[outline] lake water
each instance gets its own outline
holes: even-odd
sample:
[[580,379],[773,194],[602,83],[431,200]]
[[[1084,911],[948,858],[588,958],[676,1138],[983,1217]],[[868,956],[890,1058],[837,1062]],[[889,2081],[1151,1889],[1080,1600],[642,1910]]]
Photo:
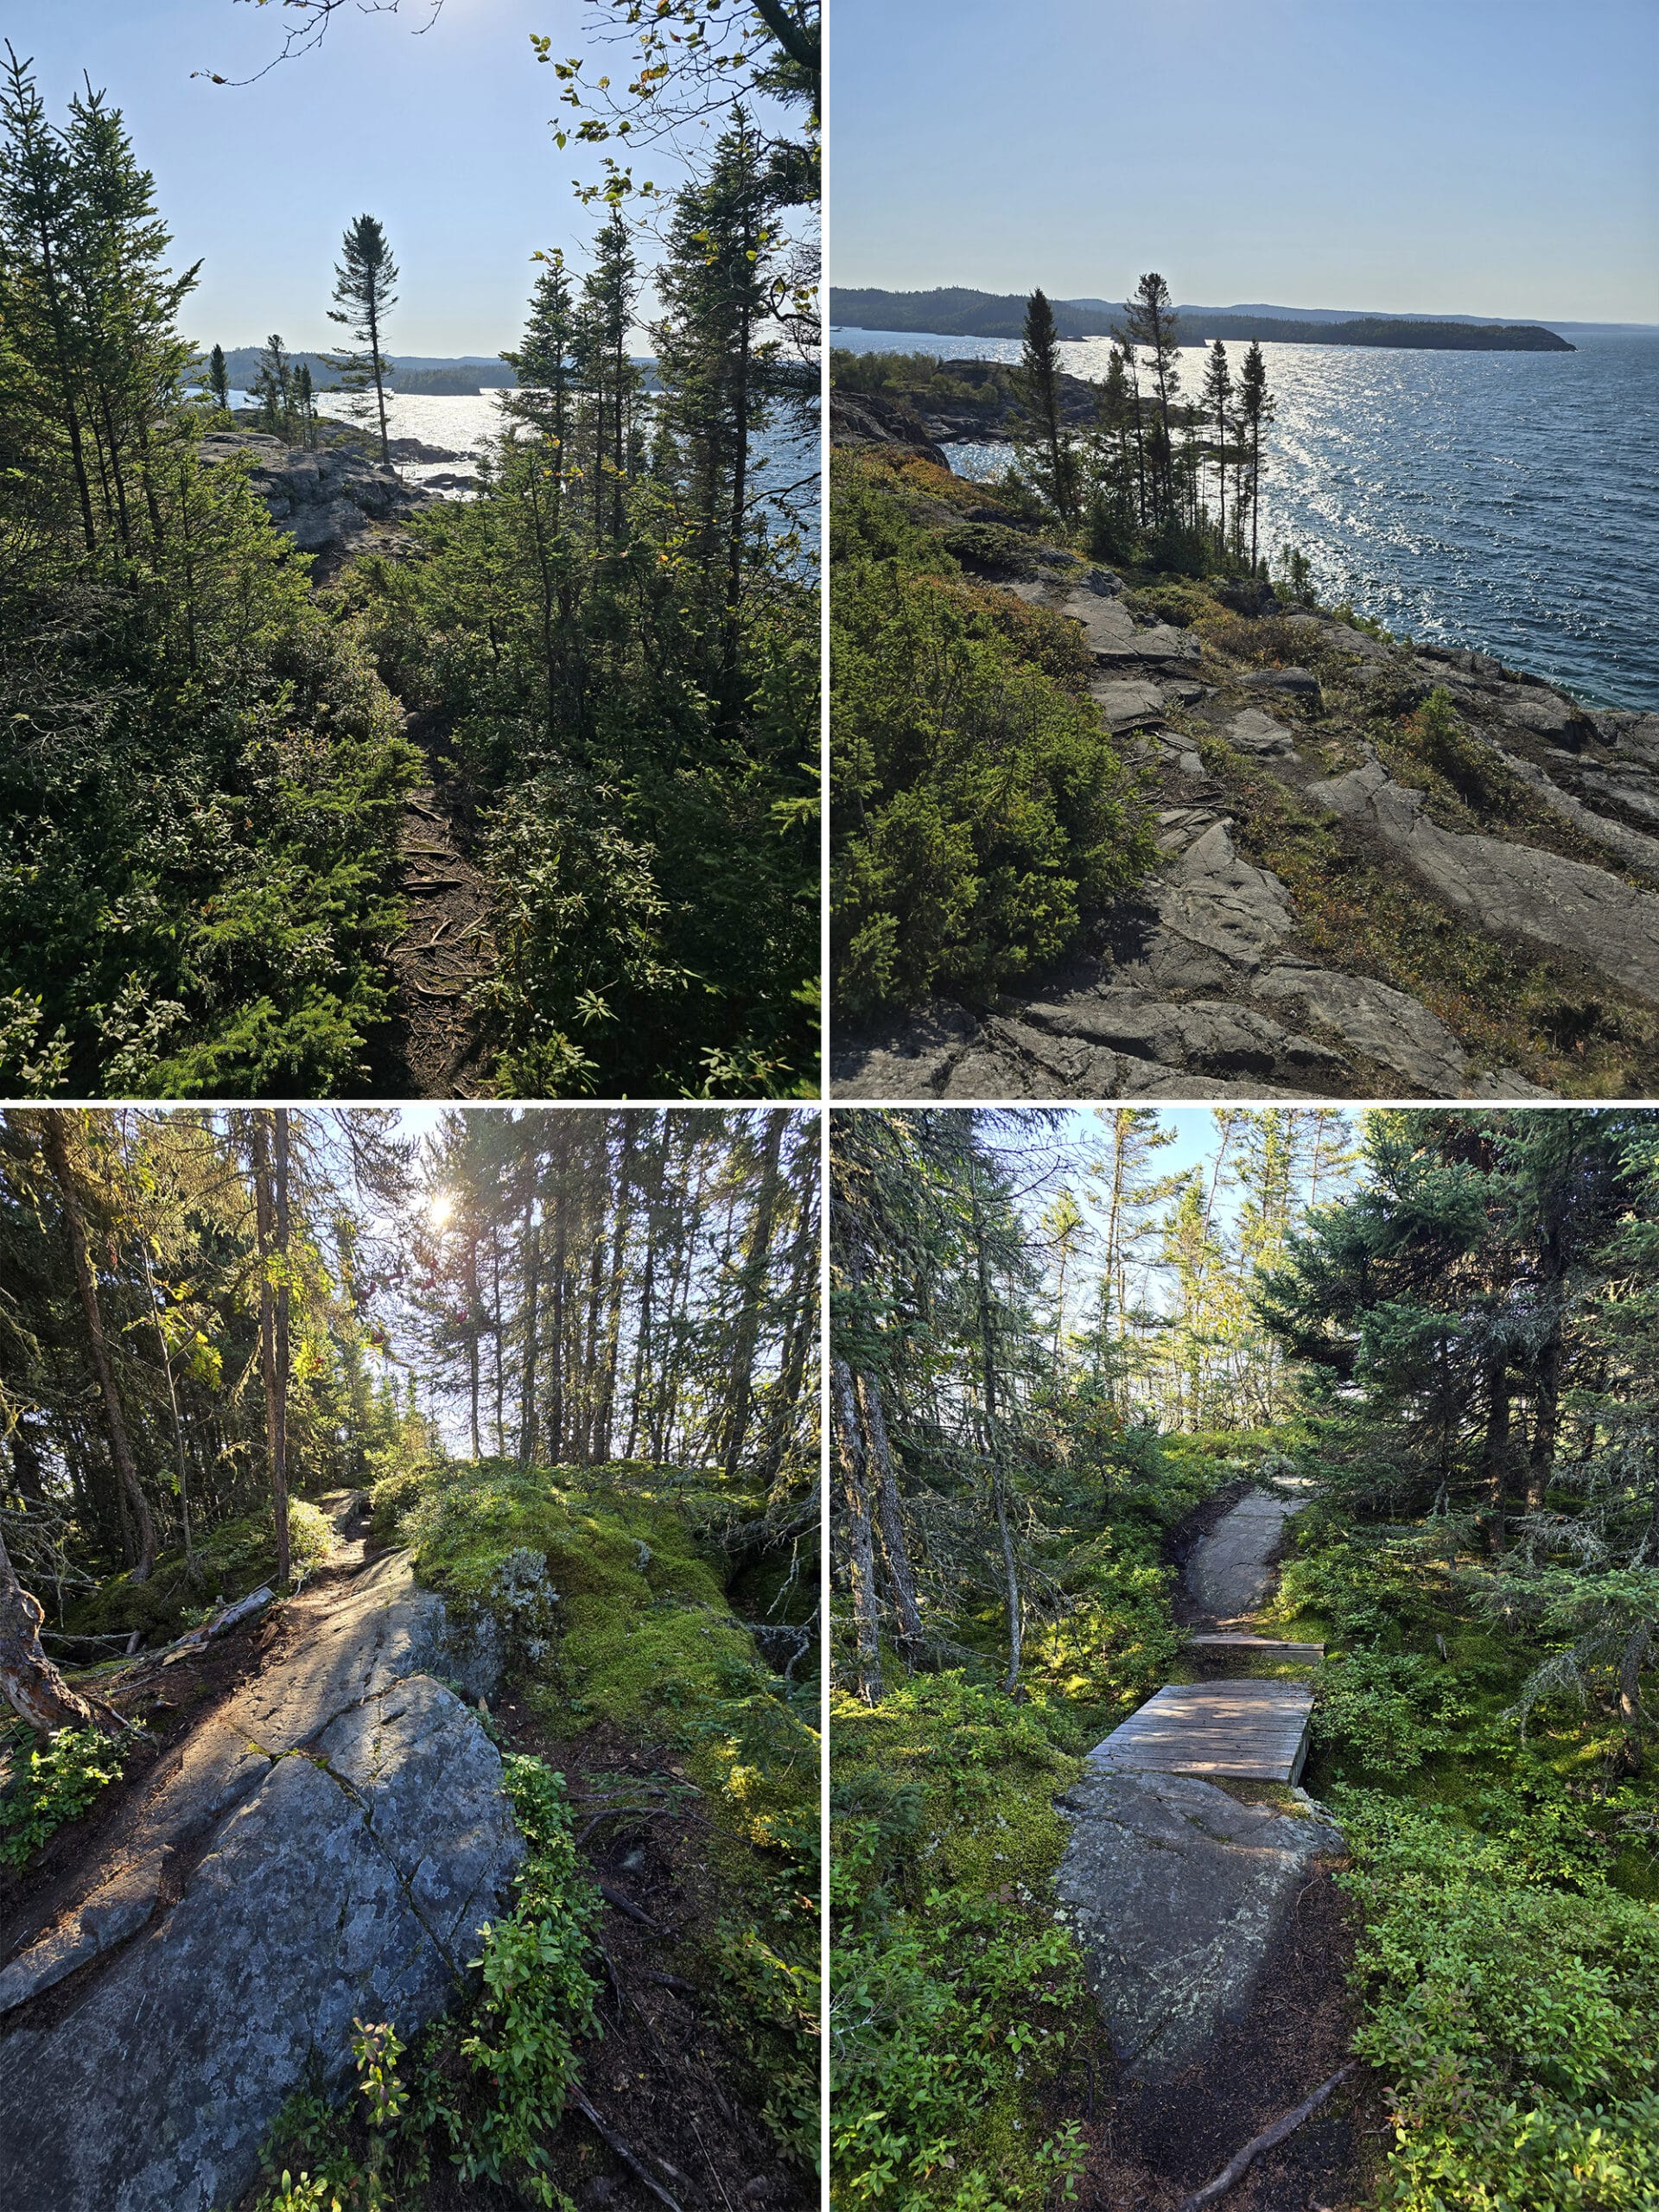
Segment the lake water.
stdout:
[[[387,394],[387,420],[391,436],[413,438],[461,458],[437,462],[399,462],[398,473],[404,481],[417,486],[441,475],[466,474],[466,466],[505,426],[499,406],[505,393],[494,390],[474,395]],[[818,448],[816,436],[807,440],[774,426],[753,441],[754,462],[763,483],[783,488],[811,479],[809,490],[795,493],[792,503],[808,555],[817,557],[820,502],[817,494]],[[233,405],[253,404],[246,394],[232,394]],[[319,395],[321,412],[327,416],[329,394]]]
[[[1581,337],[1573,353],[1495,353],[1262,344],[1270,387],[1279,401],[1263,482],[1261,548],[1272,554],[1287,539],[1308,555],[1320,599],[1351,603],[1399,635],[1487,651],[1595,704],[1659,709],[1659,337]],[[831,346],[855,351],[927,352],[941,358],[1018,359],[1016,340],[832,329]],[[999,475],[1010,458],[1006,444],[949,448],[958,474]],[[1084,378],[1104,373],[1108,340],[1064,342],[1062,365]],[[1185,388],[1195,391],[1203,372],[1195,341],[1183,360]],[[1244,346],[1228,344],[1236,374]]]

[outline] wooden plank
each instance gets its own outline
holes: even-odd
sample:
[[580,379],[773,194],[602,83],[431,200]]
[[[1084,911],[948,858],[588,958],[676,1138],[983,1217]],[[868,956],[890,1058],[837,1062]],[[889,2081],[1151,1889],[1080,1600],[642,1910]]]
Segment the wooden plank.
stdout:
[[1305,1683],[1243,1679],[1236,1681],[1165,1686],[1090,1753],[1091,1761],[1116,1770],[1224,1775],[1243,1778],[1293,1782],[1301,1771],[1313,1693]]
[[1191,1647],[1216,1647],[1282,1657],[1290,1656],[1316,1660],[1323,1657],[1325,1648],[1322,1643],[1298,1642],[1256,1637],[1240,1633],[1210,1632],[1191,1636],[1187,1640]]

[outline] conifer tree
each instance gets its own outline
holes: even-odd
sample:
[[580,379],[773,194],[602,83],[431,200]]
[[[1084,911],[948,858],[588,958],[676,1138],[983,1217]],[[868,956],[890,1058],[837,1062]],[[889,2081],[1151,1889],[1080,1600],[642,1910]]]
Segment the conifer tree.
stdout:
[[295,407],[294,370],[279,334],[271,334],[259,352],[257,366],[251,391],[257,404],[261,423],[267,430],[291,442]]
[[228,370],[222,345],[215,342],[210,356],[207,371],[207,386],[213,397],[215,410],[220,413],[228,413],[230,407],[230,387]]
[[335,267],[334,308],[328,310],[329,320],[346,327],[356,347],[328,359],[330,367],[339,372],[342,388],[358,396],[358,419],[367,419],[371,411],[378,423],[382,462],[391,467],[385,389],[391,365],[382,348],[385,321],[397,301],[396,285],[399,273],[379,220],[363,213],[348,226],[342,241],[342,259]]
[[1179,392],[1180,350],[1172,296],[1165,279],[1157,271],[1141,275],[1135,295],[1126,306],[1122,326],[1116,334],[1123,346],[1148,353],[1158,415],[1150,442],[1151,477],[1155,495],[1155,514],[1160,522],[1176,519],[1175,463],[1172,411]]
[[1027,303],[1023,329],[1021,362],[1012,380],[1034,441],[1043,455],[1044,489],[1064,523],[1071,525],[1077,517],[1077,460],[1071,440],[1064,425],[1059,379],[1061,375],[1058,334],[1050,304],[1040,288],[1033,291]]
[[1201,397],[1206,411],[1216,425],[1218,507],[1217,526],[1224,543],[1226,537],[1226,474],[1228,461],[1229,408],[1233,396],[1233,382],[1224,342],[1218,338],[1211,342]]
[[295,381],[296,404],[306,446],[314,448],[316,442],[316,413],[313,378],[308,363],[302,362],[296,372]]
[[1262,437],[1274,418],[1275,404],[1268,385],[1265,362],[1259,343],[1252,340],[1246,352],[1238,386],[1240,420],[1249,461],[1250,523],[1249,556],[1252,574],[1258,573],[1258,531]]

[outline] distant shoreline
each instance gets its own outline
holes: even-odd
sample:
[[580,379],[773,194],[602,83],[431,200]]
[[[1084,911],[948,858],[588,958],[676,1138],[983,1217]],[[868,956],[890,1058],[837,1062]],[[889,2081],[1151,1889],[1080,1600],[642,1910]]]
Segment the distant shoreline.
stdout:
[[[1541,325],[1484,323],[1451,319],[1370,315],[1328,320],[1320,310],[1302,318],[1249,310],[1180,306],[1175,317],[1226,343],[1257,341],[1451,351],[1567,353],[1578,350],[1571,340]],[[909,294],[832,286],[830,301],[830,328],[1014,340],[1022,335],[1025,298],[953,289]],[[1119,324],[1123,309],[1109,302],[1072,303],[1051,302],[1057,334],[1062,340],[1110,337]]]

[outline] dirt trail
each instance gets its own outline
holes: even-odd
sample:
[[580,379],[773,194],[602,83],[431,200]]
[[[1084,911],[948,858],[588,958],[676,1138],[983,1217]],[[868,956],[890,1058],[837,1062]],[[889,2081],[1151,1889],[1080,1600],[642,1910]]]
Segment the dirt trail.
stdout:
[[484,1052],[467,995],[489,971],[491,958],[486,882],[467,854],[467,833],[434,715],[419,709],[410,715],[407,734],[425,752],[432,778],[409,795],[400,830],[401,888],[408,903],[408,921],[388,954],[395,984],[393,1032],[389,1048],[388,1089],[399,1096],[469,1098],[487,1096]]

